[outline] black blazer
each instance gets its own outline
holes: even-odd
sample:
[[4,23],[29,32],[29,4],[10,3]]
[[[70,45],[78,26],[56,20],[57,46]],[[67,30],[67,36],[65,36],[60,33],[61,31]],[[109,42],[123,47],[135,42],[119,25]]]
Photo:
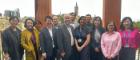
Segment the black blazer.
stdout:
[[[40,35],[40,48],[41,52],[46,52],[47,54],[47,56],[52,56],[53,52],[53,48],[54,48],[52,43],[54,42],[55,48],[56,46],[56,40],[54,39],[55,35],[55,33],[56,29],[54,27],[52,30],[53,37],[51,37],[48,29],[46,28],[45,28],[41,30]],[[53,39],[53,40],[52,41],[52,39]]]

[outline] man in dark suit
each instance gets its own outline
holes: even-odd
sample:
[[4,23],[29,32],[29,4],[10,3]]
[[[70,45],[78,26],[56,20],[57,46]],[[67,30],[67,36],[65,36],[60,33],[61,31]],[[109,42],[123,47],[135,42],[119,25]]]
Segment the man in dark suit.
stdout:
[[7,60],[22,60],[22,55],[23,57],[24,51],[22,47],[21,48],[20,40],[20,36],[21,30],[17,28],[18,22],[19,24],[19,19],[16,17],[10,17],[9,21],[10,25],[9,27],[2,32],[2,46],[4,53],[4,58]]
[[63,23],[60,27],[62,35],[61,34],[62,38],[62,40],[63,44],[62,42],[63,46],[63,50],[60,54],[63,58],[63,60],[73,60],[73,55],[72,57],[73,51],[74,42],[73,33],[73,29],[70,25],[71,19],[70,20],[70,15],[68,14],[64,14],[64,25]]
[[40,35],[40,49],[42,53],[42,56],[45,57],[46,60],[55,60],[56,56],[56,45],[57,47],[56,43],[57,45],[56,41],[56,37],[55,39],[56,34],[55,33],[56,29],[52,27],[54,26],[53,25],[52,18],[49,16],[48,15],[45,19],[45,23],[47,24],[46,27],[41,30]]

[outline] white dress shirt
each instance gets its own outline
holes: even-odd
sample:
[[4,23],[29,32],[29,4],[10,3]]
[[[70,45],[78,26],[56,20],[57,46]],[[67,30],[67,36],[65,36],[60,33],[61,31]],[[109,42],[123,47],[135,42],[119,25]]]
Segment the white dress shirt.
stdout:
[[71,38],[71,46],[75,45],[74,44],[74,39],[71,28],[69,27],[67,27],[68,30],[70,34]]
[[52,39],[52,43],[53,47],[55,47],[53,37],[52,29],[48,29],[49,31],[49,33]]

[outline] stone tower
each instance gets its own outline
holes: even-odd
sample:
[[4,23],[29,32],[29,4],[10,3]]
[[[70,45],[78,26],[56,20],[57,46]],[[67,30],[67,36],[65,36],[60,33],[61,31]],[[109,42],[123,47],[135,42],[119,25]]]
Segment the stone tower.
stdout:
[[76,6],[74,8],[74,12],[77,17],[78,15],[78,8],[79,10],[78,5],[76,1]]

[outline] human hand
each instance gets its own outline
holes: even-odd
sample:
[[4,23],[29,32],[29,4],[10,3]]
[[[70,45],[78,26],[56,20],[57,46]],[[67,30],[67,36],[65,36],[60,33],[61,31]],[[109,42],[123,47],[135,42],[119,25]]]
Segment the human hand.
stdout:
[[64,57],[65,56],[65,52],[63,52],[59,54],[62,56],[60,57]]
[[9,54],[8,53],[4,53],[4,58],[5,60],[9,60],[10,58]]
[[77,47],[78,51],[81,52],[83,48],[81,47]]
[[109,57],[106,58],[109,60],[113,59],[109,56]]
[[100,51],[99,48],[95,48],[95,51],[98,52]]
[[42,53],[42,56],[45,58],[47,58],[47,54],[46,53]]

